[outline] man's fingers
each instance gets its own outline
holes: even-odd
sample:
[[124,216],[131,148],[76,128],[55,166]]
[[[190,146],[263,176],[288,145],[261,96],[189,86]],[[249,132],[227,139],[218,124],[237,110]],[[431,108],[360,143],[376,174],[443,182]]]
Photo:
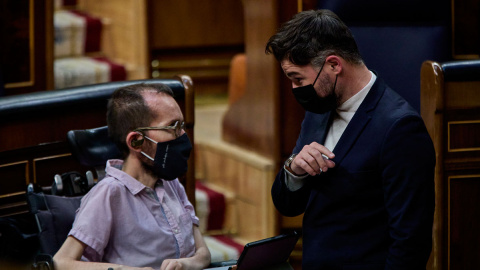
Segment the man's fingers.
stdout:
[[335,156],[333,153],[323,146],[319,144],[314,142],[309,145],[304,146],[301,152],[297,156],[292,164],[292,169],[295,170],[297,166],[312,176],[328,171],[328,169],[334,167],[335,163],[329,159]]
[[319,152],[329,159],[331,159],[335,158],[335,157],[334,153],[329,150],[329,149],[322,145],[317,143],[318,142],[312,142],[309,146],[314,148],[318,150]]
[[[297,168],[298,167],[310,175],[314,176],[314,175],[318,174],[311,164],[307,162],[306,161],[304,158],[300,157],[297,154],[297,156],[292,164],[293,166],[294,162]],[[294,170],[292,166],[292,170]],[[317,165],[312,165],[315,166]]]

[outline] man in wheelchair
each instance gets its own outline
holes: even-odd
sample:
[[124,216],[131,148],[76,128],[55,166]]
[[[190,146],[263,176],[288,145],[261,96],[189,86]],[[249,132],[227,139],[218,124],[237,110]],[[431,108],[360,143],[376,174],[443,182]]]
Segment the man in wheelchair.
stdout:
[[173,269],[204,269],[210,264],[210,253],[198,228],[198,219],[182,185],[177,178],[186,172],[188,159],[192,146],[184,130],[183,116],[179,106],[173,98],[173,93],[168,86],[160,84],[136,84],[123,87],[114,92],[108,104],[107,119],[109,134],[123,153],[125,160],[108,160],[106,170],[106,177],[97,183],[83,198],[72,228],[66,240],[54,257],[55,269],[134,269],[138,268]]

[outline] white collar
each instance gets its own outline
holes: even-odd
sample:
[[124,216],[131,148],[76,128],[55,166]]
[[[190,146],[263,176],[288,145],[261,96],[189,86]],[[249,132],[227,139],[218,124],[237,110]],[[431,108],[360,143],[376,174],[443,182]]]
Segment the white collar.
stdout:
[[370,90],[374,83],[377,77],[374,73],[370,71],[372,75],[370,81],[358,92],[353,96],[351,97],[337,108],[337,113],[346,112],[356,112],[358,108]]

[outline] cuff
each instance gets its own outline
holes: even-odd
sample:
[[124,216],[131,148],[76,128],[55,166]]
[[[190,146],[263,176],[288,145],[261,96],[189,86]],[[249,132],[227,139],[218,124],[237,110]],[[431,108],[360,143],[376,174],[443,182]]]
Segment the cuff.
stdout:
[[294,175],[286,169],[284,167],[285,175],[285,183],[287,187],[290,191],[295,191],[301,188],[305,183],[305,178],[309,175],[307,174],[306,174],[299,176]]

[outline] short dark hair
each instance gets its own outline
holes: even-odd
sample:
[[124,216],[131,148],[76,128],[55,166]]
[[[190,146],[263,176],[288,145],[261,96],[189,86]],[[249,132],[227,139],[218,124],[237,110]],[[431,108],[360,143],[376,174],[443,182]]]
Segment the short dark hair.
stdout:
[[155,91],[158,93],[164,93],[173,97],[173,91],[166,85],[158,83],[150,84],[140,83],[121,87],[114,92],[108,102],[107,109],[107,121],[109,136],[117,145],[126,158],[129,152],[128,146],[126,144],[126,137],[129,132],[139,127],[149,126],[155,116],[146,103],[142,94],[145,91]]
[[357,45],[350,30],[336,14],[329,10],[311,10],[301,12],[297,14],[289,21],[283,24],[277,32],[269,39],[265,50],[266,54],[272,53],[279,62],[287,59],[294,64],[299,65],[304,65],[311,64],[315,66],[321,65],[327,56],[332,55],[340,56],[348,62],[354,64],[361,64],[363,61],[358,49]]

